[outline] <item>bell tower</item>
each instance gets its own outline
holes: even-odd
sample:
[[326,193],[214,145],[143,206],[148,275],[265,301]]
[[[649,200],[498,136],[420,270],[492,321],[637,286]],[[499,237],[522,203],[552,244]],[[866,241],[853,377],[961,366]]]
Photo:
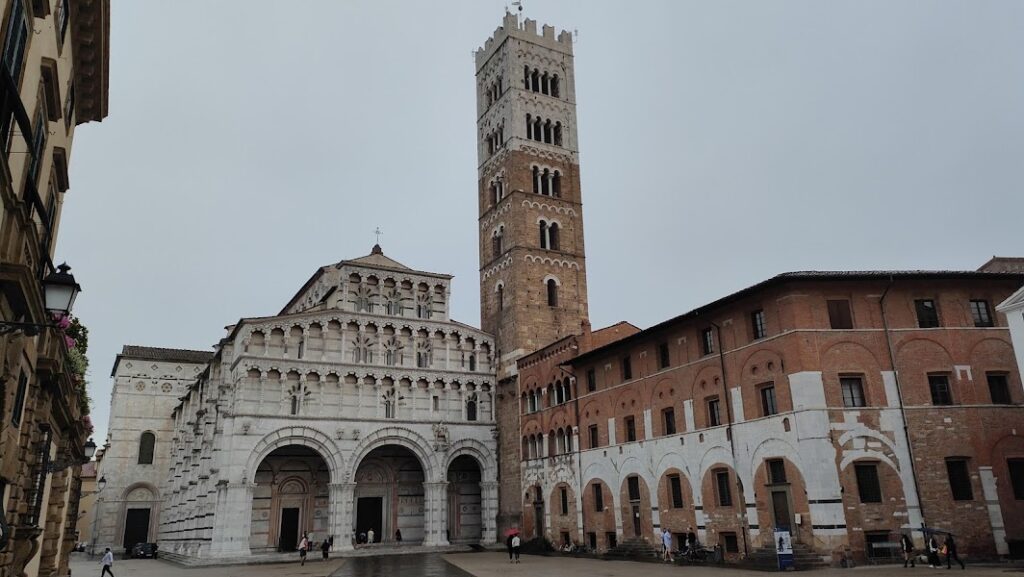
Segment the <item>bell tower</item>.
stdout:
[[535,21],[506,12],[502,25],[476,54],[476,81],[478,110],[479,236],[482,329],[495,335],[499,358],[499,380],[515,376],[517,359],[563,337],[581,332],[581,323],[588,318],[581,194],[579,174],[572,34],[545,25],[539,32]]

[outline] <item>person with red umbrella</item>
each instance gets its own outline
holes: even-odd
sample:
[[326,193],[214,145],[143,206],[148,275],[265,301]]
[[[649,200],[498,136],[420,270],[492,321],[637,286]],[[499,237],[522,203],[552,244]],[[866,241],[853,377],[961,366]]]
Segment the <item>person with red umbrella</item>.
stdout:
[[513,538],[517,536],[519,532],[518,528],[513,527],[506,532],[506,542],[509,558],[509,563],[514,563],[513,556]]

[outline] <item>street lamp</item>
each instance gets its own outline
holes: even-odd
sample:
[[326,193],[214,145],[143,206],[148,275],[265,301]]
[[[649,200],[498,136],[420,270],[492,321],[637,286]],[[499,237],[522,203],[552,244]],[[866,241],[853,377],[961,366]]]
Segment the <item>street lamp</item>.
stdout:
[[97,483],[97,493],[102,492],[103,490],[106,486],[107,482],[105,478],[105,476],[101,476]]
[[[57,271],[52,272],[40,281],[43,287],[44,307],[50,313],[60,317],[70,314],[75,300],[81,291],[81,287],[70,272],[70,267],[64,263],[59,266]],[[40,329],[55,327],[55,323],[51,322],[41,323],[31,323],[0,321],[0,335],[14,333],[20,331],[29,336],[37,335]]]
[[91,437],[90,437],[83,447],[83,453],[86,460],[91,460],[97,450],[97,446]]

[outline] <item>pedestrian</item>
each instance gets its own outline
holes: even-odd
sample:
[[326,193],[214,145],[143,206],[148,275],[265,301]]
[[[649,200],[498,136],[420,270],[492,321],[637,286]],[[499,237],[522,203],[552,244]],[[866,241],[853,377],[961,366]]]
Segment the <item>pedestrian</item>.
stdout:
[[372,544],[373,543],[375,542],[375,534],[374,529],[370,528],[367,533],[367,537],[368,543]]
[[686,542],[687,552],[692,552],[696,549],[697,541],[697,537],[692,526],[689,526],[686,535]]
[[960,566],[962,570],[965,570],[965,565],[959,557],[957,553],[957,547],[953,535],[950,534],[946,537],[944,545],[947,565],[947,569],[951,569],[951,560],[955,559]]
[[303,533],[303,536],[298,547],[300,558],[300,566],[304,566],[308,549],[309,549],[309,542],[306,533]]
[[114,577],[111,569],[113,562],[113,555],[110,547],[106,548],[104,556],[102,557],[101,564],[102,566],[101,577],[105,577],[109,573],[110,577]]
[[903,553],[905,561],[904,562],[904,568],[906,568],[909,561],[911,569],[915,567],[914,550],[913,542],[908,533],[903,533],[900,539],[901,549]]
[[512,548],[514,556],[515,563],[520,563],[520,552],[521,540],[518,534],[514,534],[512,538]]
[[939,557],[939,552],[938,543],[933,533],[929,537],[927,543],[927,551],[929,566],[931,568],[937,568],[941,565],[941,561]]
[[395,538],[396,542],[400,544],[402,541],[402,535],[400,529],[396,529],[395,536]]
[[507,536],[506,543],[508,552],[509,562],[514,564],[513,549],[513,538],[514,534],[510,531]]
[[661,536],[663,547],[663,557],[666,562],[673,562],[674,560],[672,554],[672,537],[667,528],[663,528]]
[[324,560],[328,560],[328,555],[330,544],[329,546],[329,542],[326,538],[321,544],[322,558]]
[[333,535],[330,535],[328,539],[328,542],[329,550],[333,550],[333,544],[334,540]]

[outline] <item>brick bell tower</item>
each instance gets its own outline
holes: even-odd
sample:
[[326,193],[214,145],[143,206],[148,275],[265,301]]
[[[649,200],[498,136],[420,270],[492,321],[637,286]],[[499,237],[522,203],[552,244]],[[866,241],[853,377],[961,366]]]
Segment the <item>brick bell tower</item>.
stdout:
[[581,193],[579,175],[572,34],[545,25],[539,32],[535,21],[506,12],[503,23],[476,53],[478,137],[481,327],[496,337],[498,368],[498,412],[500,488],[499,532],[521,523],[519,400],[516,360],[563,337],[580,333],[582,324],[588,317]]

